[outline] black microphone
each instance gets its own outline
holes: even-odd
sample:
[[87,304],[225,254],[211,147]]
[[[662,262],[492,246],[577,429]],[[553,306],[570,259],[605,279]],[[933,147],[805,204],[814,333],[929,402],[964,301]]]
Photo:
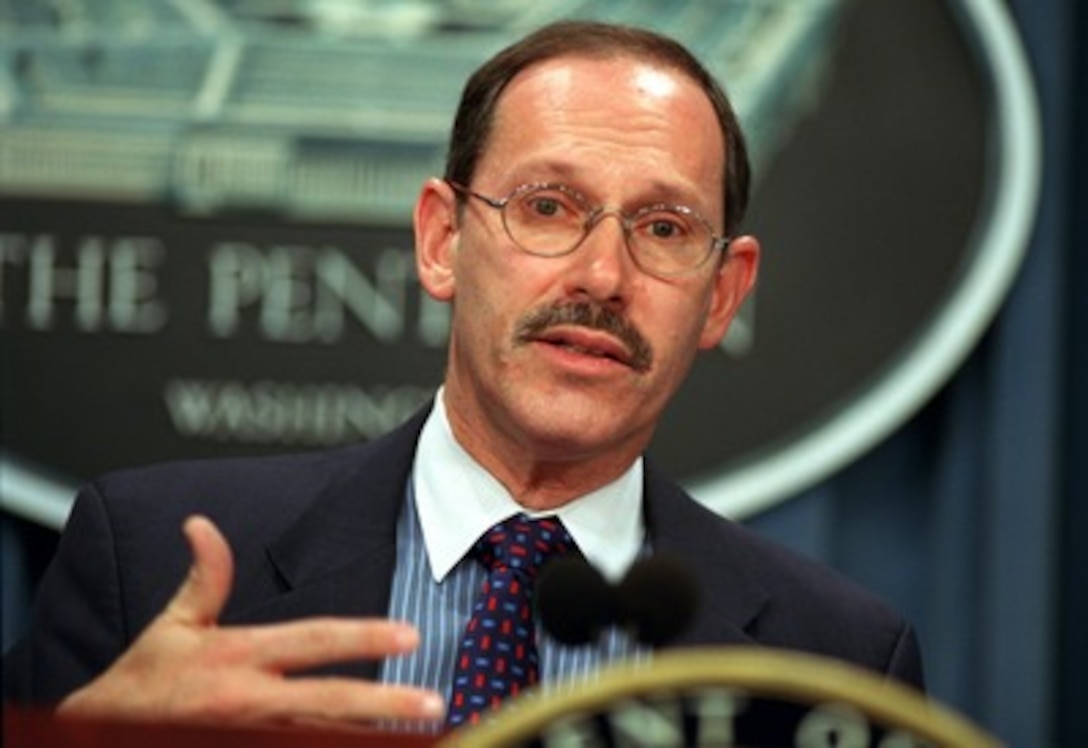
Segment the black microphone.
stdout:
[[577,553],[553,560],[543,568],[536,584],[536,606],[543,626],[556,640],[568,645],[581,645],[595,640],[603,629],[616,621],[615,591],[599,571]]
[[677,557],[664,554],[655,554],[635,562],[616,589],[617,619],[623,624],[628,625],[639,642],[655,647],[662,645],[678,636],[693,618],[698,605],[699,591],[694,576],[686,563]]
[[605,627],[613,624],[627,627],[640,643],[659,646],[675,638],[692,619],[698,604],[698,587],[686,563],[673,556],[656,554],[635,562],[618,586],[611,585],[598,570],[578,555],[557,559],[544,567],[536,585],[536,606],[543,626],[556,640],[569,645],[579,645],[594,641]]

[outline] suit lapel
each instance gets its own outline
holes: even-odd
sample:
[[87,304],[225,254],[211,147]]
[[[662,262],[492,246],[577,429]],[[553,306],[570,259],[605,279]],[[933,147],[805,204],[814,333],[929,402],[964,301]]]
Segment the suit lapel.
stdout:
[[647,461],[644,498],[648,534],[655,553],[671,553],[687,562],[696,578],[701,595],[695,619],[671,646],[750,644],[754,642],[752,627],[770,598],[769,593],[758,581],[750,562],[734,535],[730,523],[695,501],[673,482],[667,479]]
[[[360,448],[344,466],[333,466],[328,484],[298,519],[265,550],[284,591],[245,613],[248,621],[275,621],[317,616],[362,617],[387,617],[396,553],[396,525],[405,494],[419,432],[430,408],[426,408],[395,431]],[[366,661],[322,670],[374,679],[377,675],[379,661]]]
[[[329,481],[302,515],[265,550],[283,591],[242,613],[241,619],[253,622],[290,620],[315,616],[386,617],[396,556],[396,524],[403,501],[420,430],[429,411],[427,407],[395,431],[358,449],[345,464],[331,466]],[[647,462],[645,485],[645,508],[648,534],[654,551],[673,554],[689,562],[702,594],[695,620],[672,646],[752,644],[751,628],[770,596],[758,582],[742,549],[733,541],[730,523],[696,502]],[[369,661],[328,668],[324,670],[371,679],[378,677],[379,661]]]

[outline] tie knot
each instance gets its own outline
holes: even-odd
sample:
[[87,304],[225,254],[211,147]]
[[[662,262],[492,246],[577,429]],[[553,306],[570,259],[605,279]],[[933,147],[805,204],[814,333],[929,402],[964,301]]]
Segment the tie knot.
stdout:
[[522,513],[494,525],[477,543],[475,549],[478,558],[490,570],[505,567],[530,579],[534,578],[548,560],[568,553],[574,546],[574,542],[560,520],[556,518],[531,519]]

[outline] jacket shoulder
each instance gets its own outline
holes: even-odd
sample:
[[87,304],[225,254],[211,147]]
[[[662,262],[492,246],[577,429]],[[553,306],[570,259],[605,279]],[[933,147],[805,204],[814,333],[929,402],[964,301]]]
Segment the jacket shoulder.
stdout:
[[[749,642],[833,657],[892,676],[916,686],[922,686],[921,661],[915,634],[906,618],[871,591],[823,561],[805,555],[709,509],[674,484],[656,482],[654,489],[656,539],[695,562],[709,617],[740,629]],[[708,632],[715,625],[704,620]]]

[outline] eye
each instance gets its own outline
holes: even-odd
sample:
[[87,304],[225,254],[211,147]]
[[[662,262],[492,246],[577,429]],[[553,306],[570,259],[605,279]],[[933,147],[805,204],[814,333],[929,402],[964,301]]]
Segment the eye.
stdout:
[[541,217],[553,217],[559,214],[563,209],[561,203],[556,199],[547,195],[538,195],[530,196],[526,201],[528,208],[532,213]]
[[672,238],[678,235],[681,231],[674,221],[659,219],[655,219],[650,225],[649,229],[651,233],[655,238],[666,239]]
[[520,220],[537,223],[563,221],[577,222],[584,213],[583,207],[575,194],[560,186],[546,184],[527,191],[516,203]]
[[692,234],[692,225],[682,214],[667,210],[655,210],[638,217],[636,228],[640,235],[655,242],[669,244],[686,242]]

